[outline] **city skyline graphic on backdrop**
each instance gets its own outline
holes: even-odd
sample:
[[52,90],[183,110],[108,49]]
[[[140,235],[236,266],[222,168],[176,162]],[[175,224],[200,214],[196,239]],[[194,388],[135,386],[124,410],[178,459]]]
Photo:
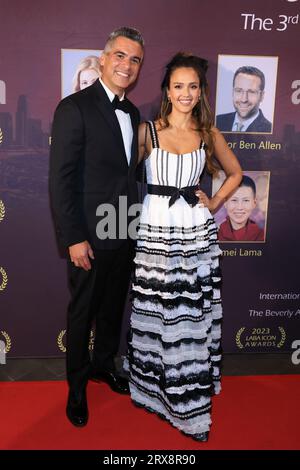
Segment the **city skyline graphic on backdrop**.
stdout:
[[0,112],[0,128],[2,132],[2,142],[0,148],[1,150],[13,148],[14,150],[25,148],[49,148],[49,138],[50,132],[43,131],[42,126],[42,119],[31,118],[29,114],[29,109],[27,97],[23,94],[19,96],[17,103],[17,108],[14,116],[9,112]]

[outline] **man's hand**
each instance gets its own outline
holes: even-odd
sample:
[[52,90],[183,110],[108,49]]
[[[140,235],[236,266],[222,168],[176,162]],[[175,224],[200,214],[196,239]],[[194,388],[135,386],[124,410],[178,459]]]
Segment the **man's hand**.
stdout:
[[86,241],[76,244],[75,244],[69,247],[69,252],[71,261],[76,267],[80,267],[87,271],[91,269],[91,264],[89,258],[94,259],[94,256],[93,251],[88,241]]

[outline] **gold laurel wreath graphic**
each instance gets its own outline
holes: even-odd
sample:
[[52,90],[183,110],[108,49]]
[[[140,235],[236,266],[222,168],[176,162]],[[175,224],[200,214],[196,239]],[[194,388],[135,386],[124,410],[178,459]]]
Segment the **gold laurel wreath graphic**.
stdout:
[[241,342],[240,339],[242,334],[245,329],[245,327],[243,327],[239,329],[236,335],[236,342],[237,346],[241,349],[244,348],[244,347]]
[[95,335],[93,330],[91,330],[90,333],[89,348],[90,351],[92,351],[94,347],[94,337]]
[[0,268],[0,272],[2,276],[2,283],[0,285],[0,291],[2,291],[6,288],[8,281],[8,277],[5,271],[1,266]]
[[3,139],[3,133],[1,127],[0,129],[0,145],[2,143]]
[[[65,353],[66,352],[66,348],[63,343],[63,338],[66,333],[66,332],[65,328],[63,331],[62,329],[58,336],[57,341],[58,346],[61,351]],[[90,351],[93,350],[94,346],[94,332],[95,331],[91,330],[90,335],[89,345],[89,349]]]
[[5,206],[2,200],[0,200],[0,222],[4,219],[5,215]]
[[1,333],[4,337],[6,341],[5,352],[8,353],[10,351],[11,347],[11,340],[9,336],[5,331],[1,331]]
[[66,351],[66,347],[64,345],[62,339],[63,341],[63,336],[65,335],[66,331],[67,330],[61,330],[61,331],[58,336],[57,341],[58,346],[61,351],[65,353]]
[[281,339],[277,345],[278,348],[280,348],[284,345],[286,338],[286,333],[283,327],[278,327],[278,328],[281,333]]

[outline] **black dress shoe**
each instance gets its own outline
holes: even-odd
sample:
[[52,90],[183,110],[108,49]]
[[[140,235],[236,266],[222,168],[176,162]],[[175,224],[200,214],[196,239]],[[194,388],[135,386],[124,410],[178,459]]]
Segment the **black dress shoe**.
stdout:
[[108,384],[112,390],[118,393],[123,394],[130,394],[129,386],[128,381],[127,379],[121,376],[114,371],[99,371],[97,372],[91,373],[90,380],[97,382],[104,382]]
[[192,434],[188,434],[182,431],[181,432],[182,434],[188,437],[190,437],[194,440],[200,442],[207,442],[209,437],[209,431],[200,433]]
[[199,442],[207,442],[209,437],[209,432],[201,432],[203,433],[198,433],[191,436],[193,439]]
[[88,420],[88,409],[87,405],[86,392],[84,392],[79,400],[74,398],[70,391],[69,393],[67,405],[66,414],[68,418],[73,425],[78,427],[82,427],[86,425]]

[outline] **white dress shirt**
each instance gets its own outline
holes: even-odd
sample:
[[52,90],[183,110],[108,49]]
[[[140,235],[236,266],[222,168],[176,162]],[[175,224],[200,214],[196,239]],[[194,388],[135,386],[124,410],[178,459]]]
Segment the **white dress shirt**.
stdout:
[[258,117],[259,113],[259,111],[253,116],[251,116],[251,118],[241,121],[240,121],[237,113],[235,113],[235,117],[232,128],[232,131],[239,132],[245,132],[252,122]]
[[[129,165],[130,162],[131,154],[131,149],[133,136],[133,132],[130,114],[126,113],[120,109],[116,109],[115,112],[120,126],[127,159]],[[100,77],[100,81],[103,87],[106,92],[109,99],[112,102],[115,96],[115,95],[103,82]],[[121,102],[124,98],[125,92],[120,99]]]

